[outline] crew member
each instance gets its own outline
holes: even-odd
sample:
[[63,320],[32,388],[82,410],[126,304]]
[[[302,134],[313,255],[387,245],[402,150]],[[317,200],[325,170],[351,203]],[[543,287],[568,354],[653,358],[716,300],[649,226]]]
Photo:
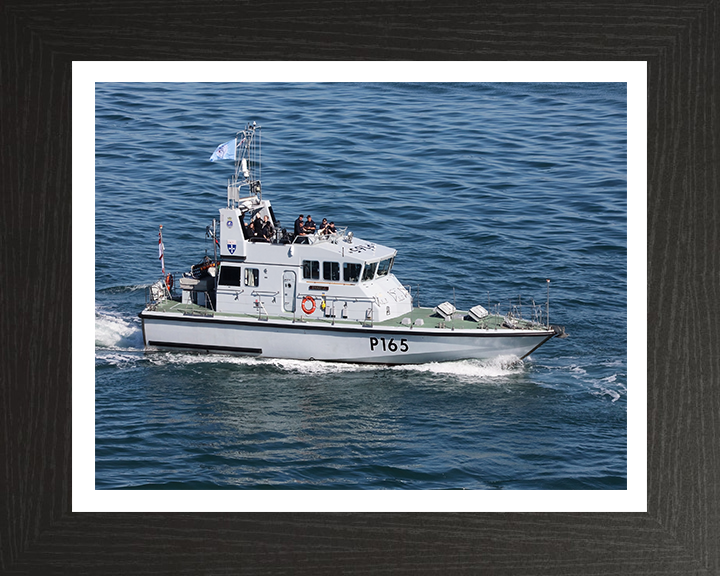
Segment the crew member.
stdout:
[[295,221],[294,228],[294,232],[295,236],[300,236],[305,235],[304,228],[304,224],[303,220],[304,216],[300,214],[298,219]]
[[312,219],[311,215],[307,215],[307,220],[304,226],[305,233],[308,234],[314,234],[316,231],[316,224]]
[[253,221],[254,229],[254,236],[260,238],[264,238],[263,227],[263,221],[258,213]]
[[263,235],[266,239],[271,240],[274,235],[275,231],[273,226],[269,219],[268,215],[264,215],[263,231]]

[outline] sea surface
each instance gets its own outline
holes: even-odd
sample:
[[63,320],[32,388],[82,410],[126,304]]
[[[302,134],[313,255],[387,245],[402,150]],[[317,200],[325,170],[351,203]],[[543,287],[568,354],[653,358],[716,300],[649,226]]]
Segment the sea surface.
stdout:
[[[626,84],[590,83],[427,84],[97,83],[95,93],[95,481],[97,489],[316,489],[621,490],[627,488],[627,153]],[[147,288],[161,276],[157,229],[163,225],[166,270],[180,274],[213,250],[204,232],[226,202],[226,184],[233,162],[208,162],[217,145],[229,140],[250,120],[262,126],[262,187],[283,227],[291,228],[298,213],[329,218],[362,238],[398,249],[393,272],[404,284],[419,288],[420,305],[433,306],[454,298],[460,310],[480,304],[505,310],[516,301],[545,303],[550,278],[550,322],[567,327],[568,339],[552,339],[524,360],[510,358],[390,367],[251,358],[144,350],[138,314],[145,305]]]

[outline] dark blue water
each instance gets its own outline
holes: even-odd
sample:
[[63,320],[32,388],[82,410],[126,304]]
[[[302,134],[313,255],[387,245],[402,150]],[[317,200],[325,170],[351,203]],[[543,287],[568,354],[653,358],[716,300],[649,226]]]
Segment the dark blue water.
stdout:
[[[395,489],[625,489],[627,484],[627,319],[626,88],[622,84],[111,84],[96,84],[96,427],[96,488]],[[263,191],[286,228],[300,212],[330,219],[358,236],[399,249],[393,272],[405,283],[420,287],[420,305],[433,306],[456,295],[458,309],[499,304],[504,311],[513,300],[546,302],[546,279],[551,279],[550,321],[565,326],[570,338],[551,340],[525,360],[471,361],[392,368],[143,351],[138,313],[145,304],[145,289],[161,275],[156,246],[158,226],[163,225],[167,270],[181,273],[212,250],[203,233],[226,201],[225,185],[233,164],[207,162],[215,147],[252,120],[263,126]]]

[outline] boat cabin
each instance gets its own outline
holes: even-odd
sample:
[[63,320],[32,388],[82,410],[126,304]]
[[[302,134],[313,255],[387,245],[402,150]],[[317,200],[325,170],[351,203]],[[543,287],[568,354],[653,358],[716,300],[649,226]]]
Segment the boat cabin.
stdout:
[[[306,317],[371,322],[383,321],[408,313],[412,306],[410,295],[391,272],[397,250],[364,241],[343,230],[329,235],[316,234],[293,238],[280,231],[269,201],[252,196],[237,200],[234,206],[220,209],[218,248],[220,252],[219,265],[193,281],[181,281],[184,302],[205,306],[222,313],[295,318]],[[268,216],[276,231],[270,239],[252,237],[247,223],[258,217]]]

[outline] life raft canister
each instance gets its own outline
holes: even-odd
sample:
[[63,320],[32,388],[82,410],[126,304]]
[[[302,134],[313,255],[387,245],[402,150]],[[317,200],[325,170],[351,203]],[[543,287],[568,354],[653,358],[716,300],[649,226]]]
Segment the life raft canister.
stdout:
[[[314,299],[310,296],[305,296],[307,297],[303,298],[301,306],[304,313],[309,315],[313,313],[316,308],[316,304]],[[309,303],[309,307],[305,306]]]

